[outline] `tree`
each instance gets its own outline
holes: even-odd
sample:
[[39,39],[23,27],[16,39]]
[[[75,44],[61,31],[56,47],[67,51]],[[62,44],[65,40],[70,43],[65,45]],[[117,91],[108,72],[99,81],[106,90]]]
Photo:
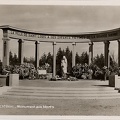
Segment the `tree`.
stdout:
[[16,54],[14,54],[13,61],[14,59],[14,64],[18,64],[18,58]]
[[24,57],[23,60],[25,63],[28,62],[28,58]]
[[51,66],[48,68],[52,69],[48,71],[51,72],[53,71],[53,55],[51,55],[50,51],[47,56],[46,63],[47,63]]
[[80,63],[83,64],[87,63],[88,65],[89,57],[88,55],[87,52],[83,52],[80,57]]
[[9,57],[10,65],[18,65],[19,63],[19,62],[18,58],[16,54],[15,53],[13,57],[13,54],[10,50]]
[[39,64],[40,66],[45,65],[47,59],[47,55],[44,53],[39,61]]
[[56,60],[56,72],[60,77],[62,75],[61,70],[62,72],[61,65],[61,60],[64,54],[64,51],[61,50],[61,48],[59,48],[57,53]]
[[13,63],[13,55],[11,51],[9,53],[9,60],[11,66]]
[[93,64],[98,66],[99,68],[103,68],[104,66],[104,55],[102,53],[101,55],[98,55],[94,58],[93,63]]
[[33,63],[31,64],[35,65],[35,59],[32,57],[29,58],[25,57],[24,56],[23,61],[26,63]]
[[118,69],[118,64],[116,59],[115,61],[115,56],[113,51],[110,56],[110,70],[114,72],[116,72]]
[[35,59],[32,57],[30,57],[29,63],[33,63],[31,64],[35,65]]
[[50,52],[49,52],[46,59],[46,63],[47,63],[52,66],[53,64],[53,54],[52,56]]
[[114,53],[113,51],[110,55],[110,66],[111,66],[113,67],[118,66],[117,59],[116,61]]
[[75,57],[76,61],[76,64],[79,64],[80,62],[80,55],[79,57],[78,53],[76,53],[76,59]]

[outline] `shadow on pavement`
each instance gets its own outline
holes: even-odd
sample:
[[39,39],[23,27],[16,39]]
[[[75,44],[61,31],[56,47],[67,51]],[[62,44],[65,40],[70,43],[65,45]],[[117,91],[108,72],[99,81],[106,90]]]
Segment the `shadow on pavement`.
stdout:
[[92,85],[95,86],[106,87],[111,87],[108,85]]

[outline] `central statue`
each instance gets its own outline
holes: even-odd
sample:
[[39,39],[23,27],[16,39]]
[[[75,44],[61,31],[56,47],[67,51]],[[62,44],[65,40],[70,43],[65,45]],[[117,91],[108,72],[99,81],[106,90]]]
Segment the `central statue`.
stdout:
[[67,60],[65,56],[64,55],[61,61],[62,74],[62,77],[66,78],[67,70]]

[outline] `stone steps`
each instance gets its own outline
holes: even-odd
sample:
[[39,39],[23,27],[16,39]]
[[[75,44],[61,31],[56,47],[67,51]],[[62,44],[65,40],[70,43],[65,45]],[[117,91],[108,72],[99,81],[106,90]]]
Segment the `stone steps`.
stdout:
[[49,93],[47,94],[105,94],[114,93],[114,94],[119,92],[114,90],[112,91],[113,90],[109,91],[108,90],[106,91],[102,91],[104,90],[100,91],[101,90],[96,91],[95,90],[93,91],[86,91],[88,90],[84,91],[83,90],[81,91],[76,91],[68,90],[70,91],[61,90],[63,91],[57,90],[52,90],[54,91],[50,90],[49,91],[47,90],[24,90],[22,89],[18,90],[20,89],[17,89],[13,90],[9,90],[9,93],[24,93],[22,92],[27,93],[32,93],[30,94],[34,93],[43,94]]
[[84,94],[56,94],[58,93],[55,94],[51,93],[53,94],[41,93],[31,93],[27,92],[29,93],[26,93],[22,92],[24,93],[10,92],[6,92],[8,93],[4,93],[4,95],[18,95],[23,96],[21,95],[26,96],[33,96],[46,97],[55,97],[53,96],[58,97],[91,97],[96,96],[94,97],[99,96],[99,97],[106,96],[116,96],[119,94],[117,93],[113,93],[109,94],[111,93],[107,94],[109,93],[105,94],[104,93],[102,94],[86,94],[88,93]]
[[25,98],[46,99],[109,99],[120,98],[120,93],[118,93],[118,90],[114,90],[114,88],[108,87],[103,87],[87,88],[60,88],[52,87],[54,88],[46,87],[24,87],[18,86],[20,87],[14,87],[10,89],[6,92],[3,93],[2,97],[8,97]]
[[7,97],[11,98],[15,98],[19,99],[17,98],[31,99],[50,99],[54,100],[52,99],[56,100],[59,99],[57,100],[70,99],[120,99],[120,96],[116,95],[118,96],[111,96],[97,97],[99,96],[95,97],[45,97],[31,96],[23,96],[17,95],[13,96],[7,95],[3,95],[0,97],[9,98]]
[[100,91],[104,90],[102,91],[106,90],[110,91],[108,90],[114,90],[114,88],[112,87],[100,87],[88,88],[90,87],[86,88],[66,88],[62,87],[64,88],[60,87],[28,87],[20,86],[18,87],[14,87],[11,89],[17,89],[21,90],[19,89],[24,90],[54,90],[67,91],[71,91],[69,90],[76,91],[80,91],[78,90],[85,91],[89,91],[87,90],[91,91],[96,90],[102,90]]

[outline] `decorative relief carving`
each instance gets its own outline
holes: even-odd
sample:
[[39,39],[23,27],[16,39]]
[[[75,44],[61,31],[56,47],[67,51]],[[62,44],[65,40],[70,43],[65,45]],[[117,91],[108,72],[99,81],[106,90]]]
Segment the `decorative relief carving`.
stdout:
[[[88,34],[76,35],[66,35],[54,34],[50,34],[36,33],[32,33],[25,31],[27,32],[23,32],[16,30],[9,30],[8,33],[9,34],[13,35],[14,37],[14,35],[19,37],[20,36],[32,38],[35,37],[36,38],[51,39],[92,39],[103,38],[119,36],[119,31],[115,31],[107,32],[107,31],[104,33],[98,33],[90,34],[92,33]],[[7,33],[4,33],[4,36],[7,36]]]

